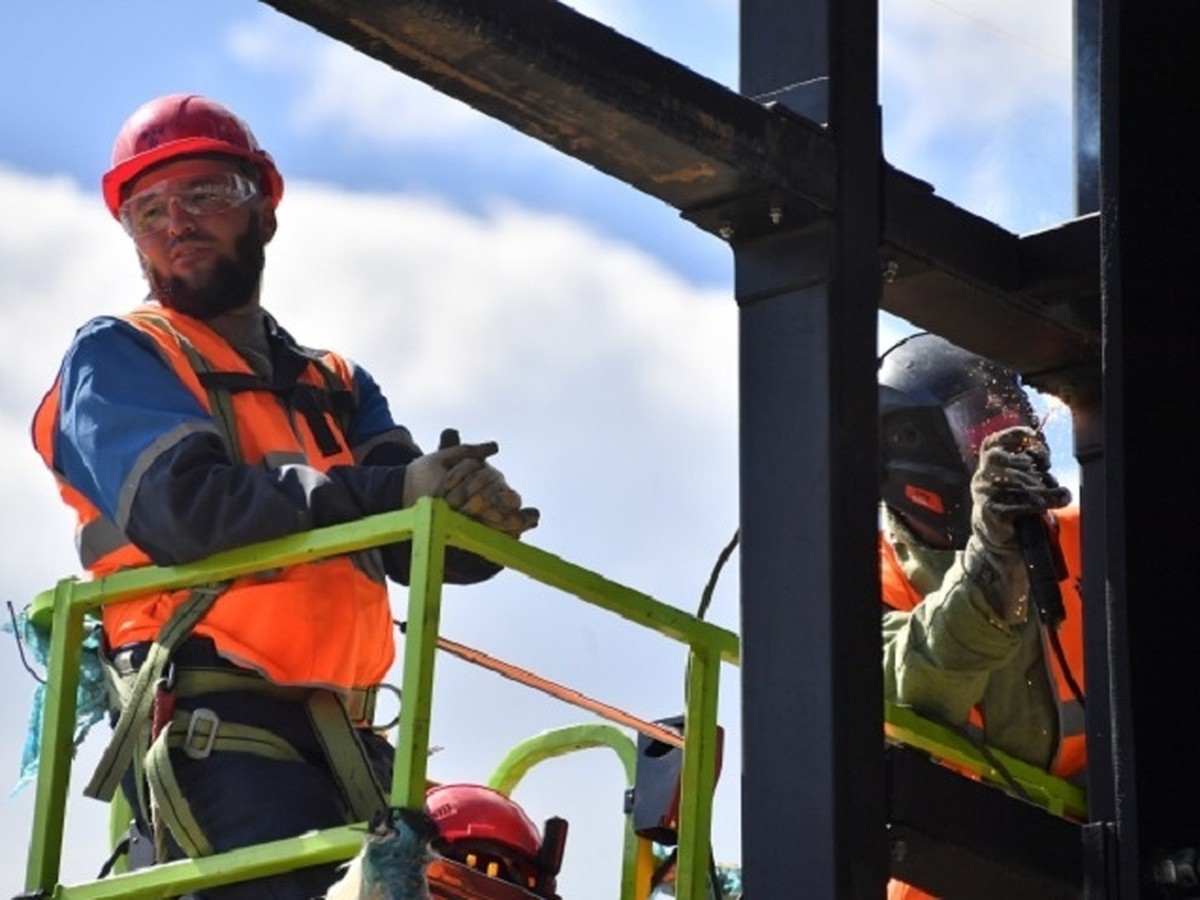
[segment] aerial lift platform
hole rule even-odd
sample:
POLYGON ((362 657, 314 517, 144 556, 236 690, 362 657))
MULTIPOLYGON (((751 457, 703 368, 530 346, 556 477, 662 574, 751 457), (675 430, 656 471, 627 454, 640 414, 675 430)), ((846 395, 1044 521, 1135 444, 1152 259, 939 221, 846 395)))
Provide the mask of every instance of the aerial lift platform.
MULTIPOLYGON (((461 547, 687 647, 686 710, 671 730, 583 697, 580 705, 624 727, 590 722, 533 735, 504 755, 486 782, 506 796, 535 765, 564 754, 597 748, 614 750, 624 768, 629 799, 623 821, 612 823, 625 831, 618 890, 621 900, 644 900, 653 895, 653 871, 659 866, 650 839, 666 830, 677 848, 672 892, 683 899, 708 897, 712 800, 719 767, 720 738, 717 709, 721 665, 741 662, 735 634, 455 513, 443 501, 424 498, 412 508, 231 551, 185 566, 131 570, 93 581, 66 578, 37 598, 30 611, 33 623, 51 636, 33 833, 29 853, 25 897, 83 900, 169 897, 306 866, 347 860, 361 849, 367 832, 361 823, 207 857, 132 870, 122 864, 113 876, 65 886, 59 879, 68 788, 71 783, 76 706, 86 628, 103 606, 145 594, 193 587, 387 543, 411 540, 412 561, 404 630, 400 714, 393 740, 397 749, 389 802, 395 807, 420 808, 425 804, 436 657, 445 642, 439 637, 445 548, 461 547), (672 747, 680 748, 665 779, 656 776, 672 747), (638 808, 644 798, 653 809, 648 827, 638 808), (655 800, 664 789, 677 793, 674 803, 655 800), (634 742, 640 732, 654 740, 634 742)), ((888 746, 953 784, 974 786, 973 816, 998 814, 1013 823, 1018 840, 1007 852, 1022 876, 1016 881, 990 857, 984 857, 995 884, 1040 885, 1039 897, 1066 896, 1079 871, 1079 855, 1062 860, 1045 853, 1047 836, 1076 833, 1088 810, 1084 790, 993 750, 987 753, 963 737, 904 709, 886 709, 888 746), (1006 812, 1007 791, 1016 792, 1023 800, 1006 812)), ((436 857, 427 870, 434 896, 454 900, 545 900, 546 895, 457 864, 455 859, 436 857)), ((927 836, 914 830, 896 833, 893 846, 910 846, 919 861, 927 836)), ((114 800, 114 837, 128 825, 128 807, 114 800)), ((908 798, 918 811, 926 805, 922 796, 908 798)), ((559 699, 572 700, 570 691, 559 691, 559 699)))
MULTIPOLYGON (((270 5, 668 204, 733 251, 740 332, 743 805, 742 861, 745 890, 754 899, 809 897, 878 898, 890 873, 954 896, 1043 896, 1046 873, 1021 839, 1025 806, 931 762, 926 755, 881 742, 875 468, 875 315, 882 308, 1006 365, 1071 406, 1082 485, 1089 758, 1086 818, 1067 828, 1046 828, 1040 854, 1068 871, 1068 894, 1098 899, 1194 895, 1200 833, 1200 780, 1192 776, 1200 720, 1190 709, 1200 687, 1188 526, 1196 507, 1186 426, 1196 347, 1191 264, 1200 243, 1200 186, 1189 124, 1200 103, 1200 4, 1189 1, 1076 0, 1077 217, 1034 235, 1018 236, 937 196, 933 186, 887 165, 881 148, 875 0, 741 0, 740 91, 731 91, 553 0, 269 0, 270 5), (777 702, 799 684, 812 686, 789 708, 777 702), (998 802, 984 815, 969 814, 984 795, 998 802), (798 583, 808 585, 804 604, 793 598, 798 583)), ((701 897, 695 880, 680 884, 680 896, 701 897)), ((681 877, 696 862, 681 846, 681 877)), ((692 756, 694 779, 708 771, 692 756)))

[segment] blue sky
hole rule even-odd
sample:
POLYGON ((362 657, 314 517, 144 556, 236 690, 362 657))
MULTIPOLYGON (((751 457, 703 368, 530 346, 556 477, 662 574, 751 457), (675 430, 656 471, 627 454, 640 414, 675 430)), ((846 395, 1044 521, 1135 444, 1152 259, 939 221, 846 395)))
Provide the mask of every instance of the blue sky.
MULTIPOLYGON (((304 342, 340 350, 372 370, 419 441, 430 446, 443 426, 458 426, 465 440, 499 440, 498 464, 544 517, 529 541, 674 605, 694 610, 714 559, 737 525, 736 309, 731 298, 732 260, 727 248, 664 206, 251 0, 183 4, 125 0, 104 4, 52 1, 24 5, 0 34, 0 358, 3 538, 0 597, 17 605, 74 569, 70 520, 28 443, 28 422, 74 329, 91 315, 125 310, 141 299, 142 287, 132 250, 101 204, 97 189, 119 123, 146 98, 175 91, 201 92, 228 104, 249 122, 288 180, 277 238, 269 249, 263 302, 304 342)), ((1070 218, 1069 3, 885 0, 881 10, 881 93, 888 161, 935 184, 939 193, 1020 233, 1070 218)), ((682 653, 506 572, 483 588, 449 591, 444 633, 647 718, 676 714, 682 702, 682 653)), ((440 662, 431 775, 444 780, 484 780, 508 746, 546 727, 588 720, 588 715, 521 691, 490 675, 450 660, 440 662)), ((556 813, 572 821, 561 892, 575 900, 606 900, 616 893, 621 777, 615 761, 591 753, 536 769, 516 794, 537 822, 556 813)), ((733 0, 594 0, 575 7, 730 87, 736 79, 737 5, 733 0)), ((724 670, 722 710, 728 741, 714 836, 718 859, 738 858, 738 673, 724 670)), ((0 788, 14 781, 32 684, 10 643, 0 660, 8 689, 1 694, 0 788)), ((69 811, 65 881, 92 877, 103 858, 103 810, 75 787, 69 811)), ((30 789, 0 802, 0 894, 20 890, 33 799, 30 789)), ((728 567, 708 617, 737 628, 736 566, 728 567)), ((1055 458, 1070 471, 1069 431, 1056 428, 1055 458)), ((906 325, 884 317, 880 343, 890 343, 906 325)), ((81 751, 80 768, 94 760, 100 743, 95 737, 81 751)))

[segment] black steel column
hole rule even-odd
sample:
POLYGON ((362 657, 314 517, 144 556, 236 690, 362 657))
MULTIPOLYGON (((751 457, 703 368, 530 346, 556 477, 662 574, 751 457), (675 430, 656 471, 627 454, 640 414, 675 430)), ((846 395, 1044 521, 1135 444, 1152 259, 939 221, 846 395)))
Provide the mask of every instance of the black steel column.
POLYGON ((1200 72, 1195 51, 1200 42, 1200 5, 1191 0, 1163 0, 1155 3, 1103 0, 1101 27, 1102 138, 1101 173, 1107 529, 1105 550, 1114 736, 1115 823, 1119 869, 1110 886, 1110 897, 1152 896, 1156 879, 1172 892, 1180 890, 1182 851, 1200 846, 1200 777, 1197 770, 1200 630, 1195 573, 1196 470, 1190 436, 1196 409, 1196 261, 1200 240, 1200 170, 1191 125, 1200 106, 1200 72))
POLYGON ((1099 200, 1099 95, 1099 56, 1100 0, 1074 0, 1073 83, 1073 126, 1075 168, 1076 212, 1080 215, 1097 211, 1099 200))
POLYGON ((876 322, 880 288, 878 256, 881 155, 877 98, 877 17, 873 1, 742 0, 742 93, 775 100, 818 121, 827 121, 837 141, 837 202, 832 217, 806 226, 791 219, 786 205, 771 210, 772 228, 751 238, 732 235, 740 316, 743 713, 743 860, 746 895, 755 898, 881 898, 887 876, 877 555, 876 322))
MULTIPOLYGON (((1083 568, 1084 664, 1086 671, 1089 822, 1083 827, 1084 893, 1092 900, 1104 900, 1112 888, 1116 863, 1114 753, 1111 686, 1114 681, 1108 644, 1113 625, 1105 598, 1105 463, 1102 389, 1098 382, 1069 398, 1073 416, 1075 453, 1080 469, 1080 494, 1083 568)), ((1100 176, 1100 0, 1074 0, 1073 107, 1075 202, 1077 216, 1098 211, 1100 176)))
POLYGON ((1074 424, 1075 454, 1080 467, 1080 503, 1082 518, 1082 582, 1088 767, 1087 772, 1089 823, 1083 827, 1084 891, 1088 900, 1101 900, 1116 895, 1113 883, 1117 864, 1115 824, 1117 800, 1115 773, 1116 766, 1113 709, 1116 697, 1111 688, 1125 677, 1115 670, 1110 648, 1115 625, 1106 599, 1106 570, 1105 537, 1107 529, 1103 408, 1098 384, 1094 390, 1085 390, 1070 398, 1074 424))

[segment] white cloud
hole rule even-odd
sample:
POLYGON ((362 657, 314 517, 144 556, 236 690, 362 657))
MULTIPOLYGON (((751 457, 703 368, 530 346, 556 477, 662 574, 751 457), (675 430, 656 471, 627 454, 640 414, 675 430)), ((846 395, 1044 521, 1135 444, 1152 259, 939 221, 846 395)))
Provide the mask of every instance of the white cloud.
POLYGON ((518 392, 549 400, 589 390, 588 384, 638 385, 639 407, 672 408, 672 416, 721 417, 731 413, 735 402, 733 357, 736 320, 732 302, 720 291, 699 291, 636 249, 608 241, 575 220, 531 212, 511 204, 496 206, 484 217, 467 216, 435 200, 409 197, 349 198, 329 189, 305 187, 299 202, 281 207, 282 229, 274 247, 268 294, 286 303, 289 316, 318 331, 332 298, 310 288, 314 282, 351 283, 373 300, 369 318, 339 320, 342 336, 379 360, 395 359, 405 374, 403 390, 411 405, 432 408, 463 404, 483 390, 496 396, 518 392))
POLYGON ((885 122, 885 149, 889 160, 904 170, 936 182, 939 195, 1022 232, 1070 217, 1071 141, 1071 5, 1025 1, 999 5, 970 0, 889 0, 881 6, 880 80, 885 122))
POLYGON ((1041 102, 1069 103, 1071 84, 1070 42, 1071 38, 1070 5, 1023 2, 1001 6, 966 2, 944 3, 933 0, 889 0, 881 6, 881 79, 885 89, 896 91, 914 103, 915 109, 905 111, 908 128, 933 130, 940 123, 944 128, 977 126, 1014 113, 1022 107, 1041 102))
MULTIPOLYGON (((97 192, 81 192, 69 179, 28 179, 0 165, 0 180, 6 207, 22 214, 0 217, 0 241, 5 261, 0 270, 0 293, 5 299, 4 353, 0 355, 0 371, 7 386, 18 385, 23 389, 34 383, 46 387, 61 355, 80 316, 105 309, 114 291, 134 295, 143 288, 133 250, 118 224, 108 214, 97 192)), ((1 403, 12 402, 10 389, 1 403)))
POLYGON ((299 36, 287 21, 275 16, 260 16, 237 23, 229 32, 227 48, 236 61, 253 68, 286 74, 296 82, 298 98, 292 106, 296 125, 305 130, 326 130, 345 139, 365 138, 391 145, 439 143, 477 133, 491 122, 466 106, 344 44, 315 34, 299 36))

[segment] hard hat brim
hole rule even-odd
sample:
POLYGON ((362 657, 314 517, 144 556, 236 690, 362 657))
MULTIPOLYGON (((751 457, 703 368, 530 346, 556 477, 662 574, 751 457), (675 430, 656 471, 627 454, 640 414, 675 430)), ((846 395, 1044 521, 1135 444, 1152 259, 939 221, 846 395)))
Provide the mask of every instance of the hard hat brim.
POLYGON ((144 172, 157 164, 175 159, 207 153, 216 153, 246 160, 255 164, 263 175, 263 193, 277 204, 281 199, 283 191, 283 181, 270 156, 264 151, 249 151, 225 141, 207 137, 190 137, 167 142, 125 160, 106 172, 102 178, 102 192, 107 207, 114 218, 119 219, 119 211, 124 187, 144 172))

